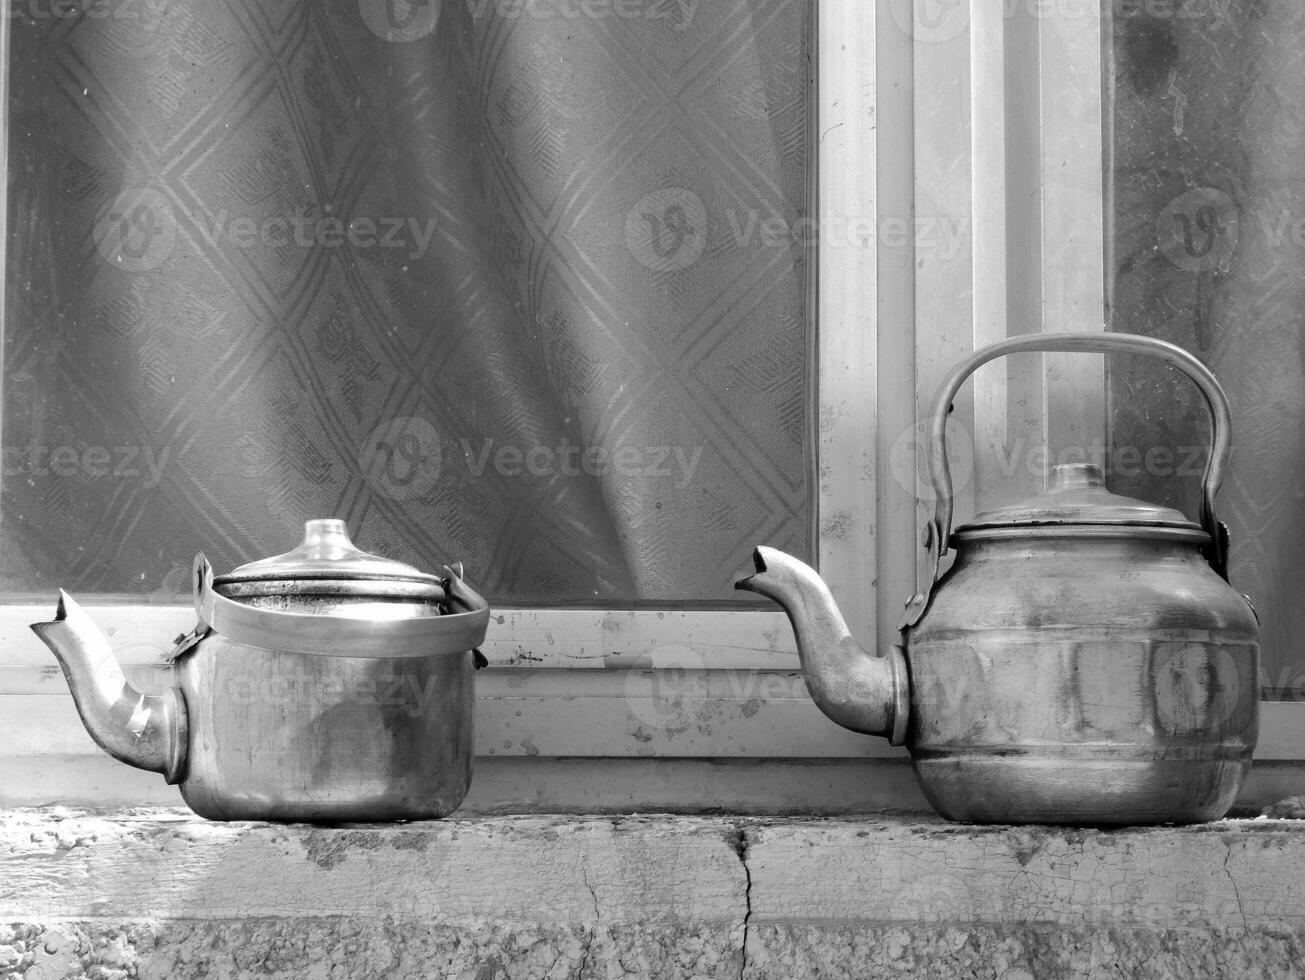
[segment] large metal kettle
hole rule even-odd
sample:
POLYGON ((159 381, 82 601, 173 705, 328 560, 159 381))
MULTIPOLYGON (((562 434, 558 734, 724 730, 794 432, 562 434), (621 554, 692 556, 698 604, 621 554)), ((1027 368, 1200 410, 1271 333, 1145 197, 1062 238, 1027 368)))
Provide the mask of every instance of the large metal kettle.
POLYGON ((340 520, 312 520, 298 548, 215 577, 204 555, 196 555, 194 589, 198 625, 177 641, 170 655, 176 685, 158 694, 143 694, 128 684, 107 639, 71 597, 61 591, 55 620, 31 627, 58 658, 87 731, 106 752, 131 765, 162 773, 195 812, 210 819, 253 819, 320 822, 437 818, 459 807, 471 780, 475 667, 489 618, 489 605, 463 581, 460 568, 439 576, 355 548, 340 520))
POLYGON ((754 555, 756 573, 737 585, 777 600, 793 624, 808 690, 822 711, 843 726, 907 745, 924 795, 944 817, 969 822, 1121 824, 1196 822, 1220 818, 1229 810, 1247 773, 1258 732, 1259 627, 1250 602, 1226 581, 1227 532, 1212 506, 1230 452, 1228 402, 1216 379, 1196 358, 1174 345, 1130 334, 1063 334, 1026 335, 993 344, 960 363, 941 384, 932 407, 926 452, 937 504, 925 535, 932 573, 926 587, 909 599, 901 624, 903 642, 876 658, 856 645, 827 587, 814 570, 783 552, 761 546, 754 555), (952 529, 953 493, 945 441, 946 417, 957 391, 975 369, 993 359, 1023 350, 1148 354, 1182 370, 1200 387, 1212 416, 1212 443, 1203 479, 1200 521, 1191 522, 1180 513, 1109 493, 1098 466, 1057 466, 1046 495, 987 513, 952 529), (943 558, 950 550, 955 561, 944 571, 943 558))

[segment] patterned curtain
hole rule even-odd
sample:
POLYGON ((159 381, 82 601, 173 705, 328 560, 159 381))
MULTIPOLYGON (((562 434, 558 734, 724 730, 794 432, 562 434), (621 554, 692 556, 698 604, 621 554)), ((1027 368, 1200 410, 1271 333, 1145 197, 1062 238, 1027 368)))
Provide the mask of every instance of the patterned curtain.
MULTIPOLYGON (((1124 13, 1117 4, 1113 40, 1114 328, 1166 338, 1200 355, 1227 389, 1234 415, 1232 468, 1216 503, 1232 534, 1230 580, 1252 598, 1261 619, 1265 687, 1277 697, 1305 698, 1305 604, 1299 569, 1305 549, 1305 9, 1297 3, 1212 4, 1178 4, 1124 13)), ((1147 365, 1118 363, 1113 369, 1115 486, 1123 492, 1172 503, 1195 515, 1197 478, 1204 459, 1192 455, 1209 437, 1203 409, 1191 389, 1147 365)))
POLYGON ((582 4, 568 0, 113 0, 15 5, 11 56, 10 217, 4 352, 0 571, 9 594, 70 590, 171 600, 188 593, 192 553, 203 549, 219 570, 293 547, 307 518, 345 518, 360 546, 431 570, 455 559, 494 598, 525 602, 734 601, 730 583, 758 540, 807 554, 810 534, 808 243, 798 234, 808 201, 808 0, 635 0, 582 4))

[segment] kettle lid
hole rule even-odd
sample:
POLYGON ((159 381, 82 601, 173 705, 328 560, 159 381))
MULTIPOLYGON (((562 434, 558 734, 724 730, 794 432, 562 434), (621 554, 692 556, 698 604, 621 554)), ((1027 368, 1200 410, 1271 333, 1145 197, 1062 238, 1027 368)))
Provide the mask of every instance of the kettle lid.
POLYGON ((243 597, 290 594, 301 596, 325 595, 408 599, 442 602, 446 598, 442 579, 404 563, 362 551, 352 543, 344 520, 318 519, 306 521, 303 540, 296 548, 283 554, 250 562, 214 579, 213 587, 223 595, 243 597))
POLYGON ((1103 470, 1098 464, 1058 464, 1052 468, 1051 483, 1046 493, 1017 503, 985 511, 953 532, 953 537, 992 529, 1079 526, 1106 526, 1166 529, 1165 536, 1172 537, 1175 531, 1199 541, 1209 540, 1206 531, 1179 511, 1113 493, 1107 489, 1103 470))

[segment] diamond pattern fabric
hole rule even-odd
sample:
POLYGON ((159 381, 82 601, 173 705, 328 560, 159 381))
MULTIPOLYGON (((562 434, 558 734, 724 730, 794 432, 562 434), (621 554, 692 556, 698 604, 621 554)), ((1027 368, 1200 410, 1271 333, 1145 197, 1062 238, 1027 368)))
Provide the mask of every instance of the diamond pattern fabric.
POLYGON ((11 595, 67 590, 172 600, 189 594, 189 559, 203 549, 219 571, 293 546, 307 518, 344 518, 360 547, 431 570, 460 559, 475 583, 498 601, 619 604, 735 601, 731 583, 757 540, 807 555, 811 509, 808 250, 790 234, 807 203, 809 56, 806 0, 638 0, 609 4, 363 0, 357 2, 122 0, 65 16, 15 9, 11 58, 10 191, 3 399, 2 581, 11 595))

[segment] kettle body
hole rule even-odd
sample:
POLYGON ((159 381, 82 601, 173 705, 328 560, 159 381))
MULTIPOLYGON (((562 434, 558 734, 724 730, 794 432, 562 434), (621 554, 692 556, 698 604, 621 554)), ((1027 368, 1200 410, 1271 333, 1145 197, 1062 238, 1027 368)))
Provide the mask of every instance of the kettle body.
POLYGON ((403 657, 369 656, 344 657, 261 647, 213 633, 176 661, 176 684, 185 696, 189 734, 185 774, 178 787, 187 805, 198 815, 215 820, 270 820, 304 822, 344 822, 439 818, 458 808, 471 783, 474 694, 474 670, 471 653, 403 657))
POLYGON ((948 373, 933 402, 927 449, 936 510, 924 533, 930 559, 925 586, 908 600, 901 622, 902 641, 875 657, 856 644, 827 587, 814 570, 784 553, 761 546, 754 554, 755 573, 736 584, 778 601, 793 625, 808 691, 822 711, 843 726, 908 746, 923 793, 950 820, 987 823, 1138 824, 1202 822, 1226 815, 1247 775, 1259 730, 1259 626, 1250 602, 1227 582, 1228 529, 1215 518, 1213 501, 1229 457, 1230 414, 1225 394, 1204 364, 1174 345, 1129 334, 1060 334, 1016 336, 976 352, 948 373), (946 416, 962 383, 987 360, 1025 350, 1142 354, 1158 358, 1186 373, 1203 393, 1213 421, 1199 519, 1108 492, 1100 467, 1083 464, 1055 467, 1047 494, 980 515, 959 528, 952 528, 953 495, 945 441, 946 416))
POLYGON ((291 552, 254 562, 216 578, 203 554, 196 557, 194 579, 197 626, 172 649, 173 685, 160 694, 142 694, 127 683, 108 640, 72 598, 61 592, 55 620, 31 627, 58 658, 87 731, 107 753, 133 766, 162 773, 197 814, 210 819, 330 822, 439 818, 458 808, 468 790, 472 773, 474 675, 489 616, 489 605, 450 567, 443 578, 355 549, 341 520, 307 521, 303 543, 291 552))
POLYGON ((955 561, 935 591, 926 616, 908 630, 912 717, 906 740, 923 793, 949 819, 986 823, 1187 823, 1220 818, 1230 809, 1249 769, 1258 731, 1258 627, 1249 605, 1212 569, 1197 543, 1179 536, 1139 535, 1135 529, 1044 528, 1037 536, 997 534, 957 544, 955 561))

